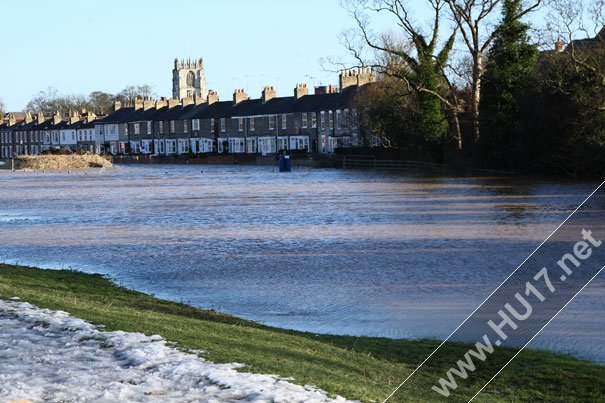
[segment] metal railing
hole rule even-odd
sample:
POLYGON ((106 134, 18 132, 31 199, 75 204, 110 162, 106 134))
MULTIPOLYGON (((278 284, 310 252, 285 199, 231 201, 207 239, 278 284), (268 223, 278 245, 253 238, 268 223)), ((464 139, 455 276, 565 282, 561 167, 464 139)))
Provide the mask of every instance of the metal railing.
POLYGON ((380 160, 373 156, 351 155, 343 157, 339 166, 344 169, 370 169, 393 170, 416 168, 445 169, 446 165, 442 164, 428 162, 407 160, 380 160))

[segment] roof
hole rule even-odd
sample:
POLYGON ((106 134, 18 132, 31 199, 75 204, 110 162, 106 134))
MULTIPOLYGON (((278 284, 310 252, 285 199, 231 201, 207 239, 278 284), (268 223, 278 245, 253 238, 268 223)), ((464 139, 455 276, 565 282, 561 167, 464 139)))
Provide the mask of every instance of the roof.
POLYGON ((90 129, 95 127, 95 122, 94 120, 90 122, 88 122, 82 121, 82 125, 78 128, 81 129, 90 129))
POLYGON ((274 98, 264 103, 259 99, 244 101, 234 107, 231 116, 234 117, 242 117, 266 115, 273 115, 290 113, 309 112, 318 112, 324 110, 331 110, 347 108, 358 90, 358 86, 351 86, 338 93, 304 95, 298 99, 294 97, 286 97, 274 98))
POLYGON ((48 130, 53 124, 53 119, 51 118, 48 119, 42 122, 36 124, 29 130, 48 130))
POLYGON ((20 121, 16 126, 16 130, 22 131, 23 130, 31 130, 32 127, 36 125, 36 123, 37 122, 33 121, 27 123, 24 121, 20 121))
POLYGON ((123 123, 131 121, 130 118, 137 112, 132 106, 127 108, 121 108, 115 111, 104 118, 95 121, 96 124, 108 124, 123 123))
POLYGON ((79 129, 83 126, 84 122, 85 121, 79 120, 74 123, 70 124, 68 124, 63 128, 66 129, 79 129))
POLYGON ((52 121, 51 124, 49 128, 51 130, 57 130, 66 129, 70 122, 62 120, 59 123, 55 124, 54 125, 52 121))

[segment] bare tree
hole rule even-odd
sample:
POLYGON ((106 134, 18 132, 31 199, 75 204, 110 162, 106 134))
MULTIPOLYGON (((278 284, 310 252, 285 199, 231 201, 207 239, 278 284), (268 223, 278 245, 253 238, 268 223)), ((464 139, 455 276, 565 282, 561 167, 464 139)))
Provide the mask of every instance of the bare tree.
POLYGON ((5 107, 4 103, 1 98, 0 101, 0 119, 2 119, 5 113, 5 107))
POLYGON ((70 111, 79 111, 83 109, 89 109, 90 104, 88 98, 82 95, 77 94, 65 95, 60 95, 56 89, 50 87, 45 91, 41 91, 33 98, 29 101, 25 109, 30 112, 42 113, 45 115, 52 115, 58 112, 62 115, 68 115, 70 111))
MULTIPOLYGON (((553 44, 555 34, 557 41, 562 41, 567 45, 561 52, 571 60, 580 74, 590 74, 598 77, 597 83, 605 87, 605 0, 593 0, 589 2, 584 0, 551 0, 548 4, 547 27, 553 44)), ((600 107, 605 109, 605 101, 600 107)))
POLYGON ((94 91, 89 94, 89 101, 90 107, 93 112, 98 115, 105 115, 110 113, 113 111, 114 103, 116 99, 114 95, 100 91, 94 91))
POLYGON ((450 110, 453 122, 453 131, 459 148, 463 147, 458 115, 459 109, 457 99, 451 95, 455 93, 444 72, 456 35, 456 29, 450 29, 444 40, 441 36, 443 9, 446 4, 445 0, 424 0, 425 5, 432 10, 432 21, 426 26, 419 25, 412 14, 414 7, 401 0, 350 0, 342 2, 357 23, 357 31, 353 33, 345 33, 345 45, 361 66, 372 66, 385 76, 398 79, 405 83, 408 92, 415 92, 430 103, 431 98, 450 110), (396 25, 401 29, 400 33, 405 40, 397 40, 396 34, 383 33, 377 34, 371 30, 369 14, 384 14, 392 17, 396 25), (372 59, 369 63, 366 59, 366 48, 373 52, 372 59), (353 39, 356 33, 360 38, 360 42, 353 39))
POLYGON ((116 98, 121 101, 124 106, 133 106, 135 99, 140 98, 144 99, 151 98, 155 97, 155 93, 150 85, 144 84, 145 85, 128 86, 121 91, 116 95, 116 98))
MULTIPOLYGON (((480 118, 481 82, 484 71, 485 55, 495 36, 495 12, 501 0, 444 0, 448 5, 452 15, 462 35, 463 41, 470 54, 472 63, 471 76, 471 96, 470 109, 473 123, 474 141, 478 140, 480 136, 480 118)), ((515 18, 519 19, 538 8, 542 0, 533 0, 524 6, 515 18)))

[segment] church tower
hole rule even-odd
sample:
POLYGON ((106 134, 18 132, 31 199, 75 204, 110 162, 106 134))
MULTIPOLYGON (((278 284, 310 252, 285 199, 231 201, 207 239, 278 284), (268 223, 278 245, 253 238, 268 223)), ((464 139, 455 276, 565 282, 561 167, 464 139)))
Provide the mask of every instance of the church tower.
POLYGON ((174 59, 173 80, 173 98, 179 100, 186 98, 193 98, 194 96, 198 99, 205 101, 206 97, 206 82, 202 58, 192 61, 191 59, 183 60, 174 59))

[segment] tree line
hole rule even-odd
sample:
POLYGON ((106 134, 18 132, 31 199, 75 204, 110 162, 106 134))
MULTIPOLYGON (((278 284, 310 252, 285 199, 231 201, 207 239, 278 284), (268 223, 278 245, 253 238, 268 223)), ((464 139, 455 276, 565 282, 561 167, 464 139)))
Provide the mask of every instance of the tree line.
POLYGON ((93 112, 97 115, 105 115, 113 111, 115 101, 120 101, 123 106, 132 106, 136 98, 145 98, 156 97, 152 87, 148 85, 137 85, 135 86, 128 86, 116 94, 112 94, 101 91, 94 91, 87 95, 75 94, 61 94, 55 89, 51 87, 44 91, 41 91, 30 100, 26 106, 25 110, 34 113, 42 113, 47 116, 53 115, 57 112, 63 116, 67 116, 70 111, 80 111, 84 109, 93 112))
POLYGON ((357 101, 365 126, 411 158, 425 158, 467 166, 517 171, 559 173, 574 175, 599 175, 605 172, 605 0, 425 0, 414 2, 399 0, 342 0, 355 23, 355 29, 343 33, 345 45, 361 66, 373 66, 381 77, 377 85, 368 86, 357 101), (372 22, 376 15, 393 18, 393 27, 384 33, 373 30, 372 22), (533 27, 526 21, 540 9, 547 24, 543 27, 533 27), (419 6, 431 12, 429 22, 420 23, 425 16, 418 13, 419 6))

